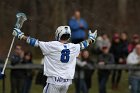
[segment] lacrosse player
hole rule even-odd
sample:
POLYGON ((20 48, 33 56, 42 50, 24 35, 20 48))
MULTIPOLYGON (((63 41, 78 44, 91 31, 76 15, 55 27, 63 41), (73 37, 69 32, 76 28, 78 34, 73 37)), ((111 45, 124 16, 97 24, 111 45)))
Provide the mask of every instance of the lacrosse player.
POLYGON ((92 34, 90 30, 89 32, 89 36, 87 40, 80 42, 82 43, 76 44, 70 43, 68 42, 71 36, 71 31, 69 26, 59 26, 56 31, 55 33, 55 37, 56 41, 45 42, 41 41, 38 40, 29 36, 25 36, 23 32, 20 31, 20 29, 14 28, 13 32, 13 36, 14 36, 21 40, 25 40, 28 44, 35 47, 39 47, 41 49, 44 56, 44 60, 43 58, 44 64, 44 75, 48 77, 47 79, 47 83, 43 91, 43 93, 66 93, 70 84, 72 84, 72 80, 74 77, 76 61, 76 57, 79 55, 80 51, 80 50, 84 49, 89 46, 88 45, 93 43, 94 42, 95 42, 97 35, 97 31, 96 31, 93 33, 92 34))

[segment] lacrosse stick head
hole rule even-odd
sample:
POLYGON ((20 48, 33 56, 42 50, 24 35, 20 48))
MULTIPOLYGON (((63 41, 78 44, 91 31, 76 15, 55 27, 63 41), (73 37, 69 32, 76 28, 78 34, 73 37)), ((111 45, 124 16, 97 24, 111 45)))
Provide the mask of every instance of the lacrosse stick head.
POLYGON ((28 20, 27 19, 26 15, 23 13, 18 13, 16 14, 17 20, 17 21, 15 25, 16 28, 21 29, 22 25, 23 25, 24 21, 28 20))

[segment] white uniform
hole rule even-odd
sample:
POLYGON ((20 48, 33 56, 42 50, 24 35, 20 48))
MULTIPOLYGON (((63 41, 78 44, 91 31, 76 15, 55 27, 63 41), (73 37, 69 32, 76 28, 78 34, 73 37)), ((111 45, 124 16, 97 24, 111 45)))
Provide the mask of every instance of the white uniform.
POLYGON ((66 93, 67 90, 68 89, 68 87, 72 83, 72 80, 74 78, 74 73, 75 73, 76 58, 79 55, 80 52, 80 44, 67 43, 67 44, 64 44, 58 41, 51 41, 51 42, 42 42, 42 41, 39 41, 39 46, 41 50, 42 50, 44 57, 44 60, 43 61, 44 61, 44 75, 46 75, 49 78, 47 79, 47 83, 50 83, 46 85, 46 87, 44 88, 44 93, 46 93, 46 91, 48 91, 47 93, 57 93, 56 91, 58 91, 58 93, 60 93, 60 91, 59 90, 62 90, 62 89, 60 89, 60 88, 63 88, 66 87, 67 89, 64 89, 64 91, 63 92, 61 91, 61 93, 66 93), (49 89, 49 87, 48 86, 52 86, 51 84, 53 84, 53 86, 56 85, 57 88, 55 89, 50 87, 51 89, 49 89), (59 88, 57 86, 59 86, 59 88), (51 91, 49 92, 49 90, 51 91), (50 90, 53 89, 53 90, 50 90), (52 91, 55 90, 55 91, 52 91), (64 86, 62 87, 62 86, 64 86))
POLYGON ((85 49, 89 44, 94 42, 97 36, 97 30, 93 33, 92 34, 90 30, 88 40, 86 40, 82 42, 79 44, 71 44, 73 43, 64 44, 60 42, 59 42, 62 38, 62 36, 66 35, 67 40, 70 39, 71 35, 71 31, 69 26, 59 26, 56 30, 55 35, 55 39, 58 41, 46 42, 42 42, 37 40, 37 39, 29 37, 25 38, 22 37, 25 37, 23 32, 20 31, 20 29, 14 28, 13 33, 14 36, 19 38, 20 39, 24 39, 29 45, 38 47, 38 46, 40 47, 42 51, 44 56, 45 56, 43 61, 44 65, 44 75, 46 75, 48 77, 47 82, 47 84, 45 88, 44 89, 43 93, 66 93, 67 90, 69 85, 72 83, 72 80, 74 76, 76 62, 76 58, 79 54, 80 53, 80 49, 85 49))

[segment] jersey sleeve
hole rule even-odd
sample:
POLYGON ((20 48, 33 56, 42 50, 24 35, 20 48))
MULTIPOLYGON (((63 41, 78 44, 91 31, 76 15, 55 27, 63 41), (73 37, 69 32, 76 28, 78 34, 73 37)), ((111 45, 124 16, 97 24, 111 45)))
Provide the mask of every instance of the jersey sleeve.
POLYGON ((49 49, 48 45, 49 47, 49 42, 47 42, 39 41, 39 46, 44 56, 45 55, 49 53, 49 49))
POLYGON ((78 57, 80 52, 80 44, 75 44, 76 48, 76 57, 78 57))

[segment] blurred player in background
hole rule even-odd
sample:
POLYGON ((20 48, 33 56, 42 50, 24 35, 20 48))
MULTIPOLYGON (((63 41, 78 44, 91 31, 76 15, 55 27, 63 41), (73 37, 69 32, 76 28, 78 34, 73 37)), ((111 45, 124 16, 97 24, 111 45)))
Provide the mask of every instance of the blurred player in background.
POLYGON ((134 34, 132 38, 132 40, 130 44, 128 46, 128 52, 131 53, 135 47, 140 41, 140 38, 138 34, 134 34))
POLYGON ((40 47, 44 56, 44 75, 48 77, 47 79, 47 83, 43 91, 43 93, 66 93, 70 84, 72 83, 72 79, 74 78, 75 68, 76 62, 76 58, 79 54, 81 49, 84 49, 89 46, 88 45, 93 43, 94 42, 95 42, 97 35, 97 31, 96 31, 93 33, 89 32, 89 36, 87 40, 83 41, 78 44, 68 43, 70 42, 68 42, 71 36, 71 31, 69 26, 61 26, 56 29, 55 37, 56 41, 45 42, 37 40, 37 39, 25 36, 23 32, 19 31, 21 30, 16 28, 13 30, 13 35, 18 38, 26 41, 29 45, 33 46, 40 47))
MULTIPOLYGON (((119 33, 114 33, 113 37, 112 44, 110 51, 114 56, 116 66, 118 64, 124 64, 122 47, 120 39, 119 33)), ((122 76, 122 70, 113 70, 112 77, 112 89, 114 90, 118 90, 120 81, 122 76)))
POLYGON ((72 43, 75 43, 76 44, 83 41, 85 39, 86 35, 85 30, 89 29, 88 28, 87 22, 82 18, 81 19, 81 15, 80 11, 76 10, 74 13, 74 16, 70 19, 69 24, 70 27, 72 32, 71 35, 71 39, 72 43))
MULTIPOLYGON (((22 93, 23 83, 24 85, 24 80, 22 80, 26 77, 24 77, 22 71, 23 73, 22 69, 12 69, 10 73, 11 87, 11 93, 22 93)), ((22 51, 22 46, 20 45, 16 45, 15 48, 14 53, 11 57, 11 65, 13 66, 21 64, 23 60, 24 54, 23 49, 22 51)))
MULTIPOLYGON (((27 69, 25 70, 24 68, 23 73, 25 78, 22 80, 24 80, 23 91, 22 93, 30 93, 30 91, 31 87, 34 74, 34 71, 31 69, 27 69)), ((33 64, 32 57, 32 53, 29 51, 28 51, 24 53, 24 57, 22 63, 23 64, 27 64, 32 65, 33 64)))
MULTIPOLYGON (((107 82, 109 78, 111 71, 112 70, 106 70, 104 69, 100 70, 102 69, 98 70, 98 77, 99 89, 99 93, 107 93, 107 89, 106 88, 107 82)), ((109 46, 103 46, 102 49, 102 53, 99 55, 98 59, 98 63, 99 65, 103 65, 114 64, 115 63, 113 54, 109 53, 109 46)))
POLYGON ((86 93, 89 93, 89 91, 92 85, 92 78, 94 71, 94 67, 93 66, 95 65, 95 61, 94 63, 90 57, 90 54, 88 50, 84 49, 86 50, 83 50, 81 55, 82 57, 82 61, 85 62, 86 62, 84 73, 85 73, 85 79, 84 77, 85 80, 88 92, 86 93))
MULTIPOLYGON (((129 70, 129 81, 130 89, 131 93, 140 93, 140 71, 138 70, 129 70)), ((132 65, 140 65, 140 44, 137 44, 133 51, 133 52, 130 53, 127 58, 127 64, 132 65)))

